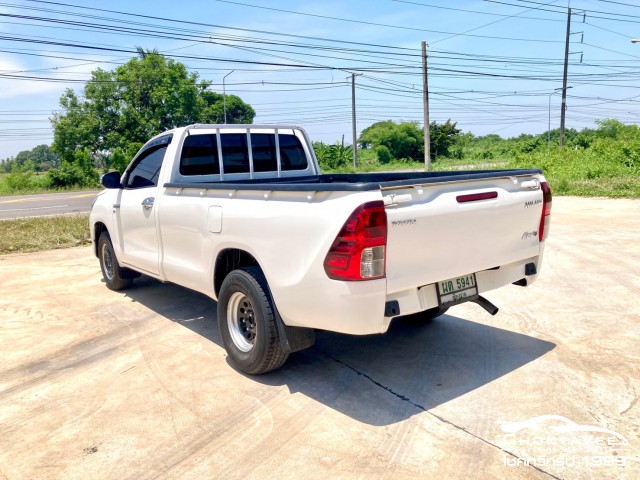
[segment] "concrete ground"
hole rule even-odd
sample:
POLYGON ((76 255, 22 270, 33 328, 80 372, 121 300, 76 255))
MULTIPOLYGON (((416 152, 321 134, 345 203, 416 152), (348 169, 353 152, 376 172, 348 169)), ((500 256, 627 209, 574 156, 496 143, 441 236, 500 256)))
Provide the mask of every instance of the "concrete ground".
POLYGON ((540 280, 528 289, 511 286, 486 295, 502 309, 495 318, 474 305, 459 306, 427 326, 397 321, 386 336, 358 337, 320 332, 315 348, 293 355, 281 370, 259 377, 247 377, 229 366, 217 332, 215 302, 183 288, 142 278, 126 294, 109 291, 102 282, 98 262, 87 247, 0 258, 0 479, 295 478, 495 478, 640 479, 640 201, 556 198, 553 205, 552 224, 540 280))

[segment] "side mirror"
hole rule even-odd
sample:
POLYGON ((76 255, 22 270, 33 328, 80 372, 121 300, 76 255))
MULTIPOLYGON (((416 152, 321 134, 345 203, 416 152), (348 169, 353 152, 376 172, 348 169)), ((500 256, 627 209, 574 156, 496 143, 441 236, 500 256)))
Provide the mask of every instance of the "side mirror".
POLYGON ((120 181, 121 176, 119 172, 110 172, 101 176, 100 182, 105 188, 110 189, 115 189, 122 188, 120 181))

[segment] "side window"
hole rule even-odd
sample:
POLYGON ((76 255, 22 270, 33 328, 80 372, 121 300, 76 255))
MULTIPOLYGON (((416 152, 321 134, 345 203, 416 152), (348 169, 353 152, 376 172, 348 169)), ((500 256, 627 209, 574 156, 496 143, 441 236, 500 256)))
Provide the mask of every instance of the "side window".
POLYGON ((275 143, 275 134, 251 134, 252 155, 253 159, 254 172, 268 172, 277 171, 277 161, 275 143))
POLYGON ((247 141, 247 137, 245 133, 236 134, 234 133, 222 133, 220 136, 221 144, 223 165, 225 174, 240 173, 246 173, 250 172, 249 163, 247 141))
POLYGON ((308 165, 306 156, 303 148, 298 138, 294 135, 289 135, 279 134, 279 140, 281 163, 281 167, 282 171, 299 170, 305 170, 308 165))
POLYGON ((132 171, 129 173, 126 186, 133 189, 151 187, 157 186, 159 174, 167 148, 166 144, 155 149, 151 149, 141 155, 132 171))
POLYGON ((192 175, 200 175, 219 174, 220 170, 218 158, 218 153, 215 133, 204 135, 190 135, 185 138, 181 154, 179 171, 181 175, 187 176, 192 175))

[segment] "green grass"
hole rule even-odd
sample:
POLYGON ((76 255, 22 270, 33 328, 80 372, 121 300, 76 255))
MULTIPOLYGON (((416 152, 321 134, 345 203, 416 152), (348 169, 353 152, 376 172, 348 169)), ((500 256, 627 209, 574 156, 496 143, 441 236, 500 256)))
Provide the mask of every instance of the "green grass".
MULTIPOLYGON (((591 196, 617 198, 640 198, 640 143, 632 142, 615 142, 606 140, 597 142, 589 149, 560 148, 555 147, 550 150, 535 151, 530 153, 497 154, 488 159, 478 155, 465 157, 461 159, 439 158, 432 165, 432 171, 477 170, 488 169, 537 168, 542 169, 555 195, 591 196)), ((357 170, 350 165, 335 169, 322 168, 323 173, 345 173, 408 170, 421 171, 425 166, 420 162, 396 160, 386 164, 380 164, 372 150, 358 150, 359 164, 357 170)))
MULTIPOLYGON (((372 150, 358 150, 358 167, 354 169, 351 163, 341 167, 331 169, 321 166, 322 173, 359 173, 393 171, 424 171, 424 163, 410 160, 394 160, 388 163, 383 164, 379 163, 372 150)), ((465 169, 494 169, 505 168, 507 161, 503 160, 469 159, 451 159, 442 157, 431 163, 431 171, 449 171, 465 169)))
POLYGON ((13 195, 35 193, 42 193, 51 191, 49 177, 44 173, 37 174, 32 172, 18 172, 14 173, 4 173, 0 175, 0 195, 13 195))
POLYGON ((640 146, 630 143, 616 143, 604 141, 587 150, 561 149, 553 149, 549 152, 517 155, 507 164, 507 168, 541 168, 551 186, 553 193, 558 195, 599 196, 615 198, 640 198, 640 146))
POLYGON ((28 175, 18 174, 19 176, 14 174, 0 173, 0 196, 7 196, 59 192, 72 191, 95 190, 96 187, 82 187, 74 186, 63 188, 52 188, 48 176, 44 173, 36 174, 30 172, 28 175))
POLYGON ((459 159, 440 158, 435 162, 433 162, 431 166, 433 171, 444 171, 467 170, 499 169, 506 168, 508 161, 506 160, 495 160, 479 159, 477 158, 473 159, 469 158, 459 159))
POLYGON ((351 158, 344 166, 333 168, 328 168, 321 163, 320 167, 322 173, 359 173, 406 170, 412 170, 419 171, 424 169, 424 165, 418 162, 401 160, 395 160, 389 163, 381 164, 378 160, 375 153, 372 149, 358 149, 358 166, 354 169, 351 158))
POLYGON ((9 173, 0 173, 0 196, 6 196, 32 194, 47 193, 52 193, 70 191, 74 191, 93 190, 100 187, 92 182, 86 182, 81 184, 86 186, 78 186, 80 184, 76 184, 65 187, 53 186, 51 178, 48 172, 37 173, 32 171, 16 171, 9 173))
POLYGON ((32 252, 84 245, 90 243, 89 221, 87 215, 70 215, 62 216, 18 219, 0 221, 0 255, 21 252, 32 252))

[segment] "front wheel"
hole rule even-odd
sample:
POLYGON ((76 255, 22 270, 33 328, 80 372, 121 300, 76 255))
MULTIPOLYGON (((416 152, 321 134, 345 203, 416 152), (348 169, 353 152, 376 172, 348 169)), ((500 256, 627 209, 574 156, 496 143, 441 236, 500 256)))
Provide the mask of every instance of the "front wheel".
POLYGON ((244 267, 231 272, 223 281, 218 300, 217 313, 219 330, 225 349, 233 364, 242 371, 249 374, 261 374, 278 368, 284 364, 289 355, 282 350, 275 314, 275 310, 264 274, 258 267, 244 267))
POLYGON ((98 242, 98 247, 99 259, 103 277, 108 288, 115 291, 129 288, 133 284, 133 279, 127 273, 125 269, 120 266, 115 255, 112 243, 107 232, 103 232, 100 236, 98 242))

